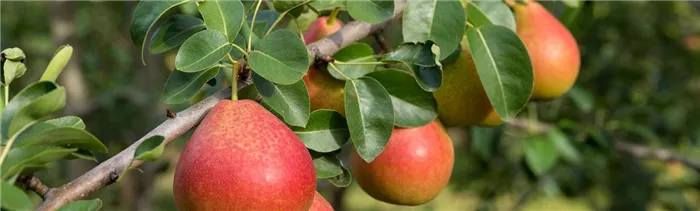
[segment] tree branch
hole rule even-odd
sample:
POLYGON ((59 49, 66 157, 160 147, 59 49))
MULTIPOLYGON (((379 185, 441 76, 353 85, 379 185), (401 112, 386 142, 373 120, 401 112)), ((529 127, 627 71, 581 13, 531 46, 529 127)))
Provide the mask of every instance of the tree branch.
MULTIPOLYGON (((652 159, 667 162, 675 161, 681 163, 687 167, 692 169, 700 173, 700 162, 684 157, 673 151, 668 149, 658 148, 652 148, 647 146, 635 144, 620 140, 615 140, 615 151, 626 154, 630 156, 642 159, 652 159)), ((523 119, 515 119, 507 123, 508 125, 517 128, 541 133, 546 132, 553 128, 555 126, 523 119)))
POLYGON ((34 192, 41 197, 44 198, 46 194, 50 191, 50 188, 42 183, 39 179, 32 175, 28 175, 26 176, 22 176, 18 178, 17 182, 22 185, 22 187, 26 190, 30 190, 34 192))
MULTIPOLYGON (((60 187, 51 189, 44 196, 45 200, 37 210, 55 210, 72 201, 85 198, 90 194, 102 188, 115 182, 118 177, 131 163, 130 168, 141 166, 142 161, 136 160, 132 161, 135 149, 146 139, 157 134, 165 137, 166 145, 196 126, 218 102, 231 96, 231 88, 222 90, 194 105, 178 113, 175 118, 167 119, 157 127, 127 148, 76 179, 60 187)), ((354 21, 347 24, 337 32, 325 38, 309 44, 307 48, 315 59, 333 54, 342 48, 367 36, 374 32, 387 26, 390 22, 401 18, 404 4, 404 0, 397 0, 395 4, 395 13, 393 19, 377 24, 372 24, 354 21)), ((240 78, 238 88, 242 89, 251 83, 251 77, 240 78)))

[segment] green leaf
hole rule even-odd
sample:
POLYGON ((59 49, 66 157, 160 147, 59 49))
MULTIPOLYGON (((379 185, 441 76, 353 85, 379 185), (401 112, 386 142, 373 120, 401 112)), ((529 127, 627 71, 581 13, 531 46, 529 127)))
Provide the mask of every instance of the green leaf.
POLYGON ((211 68, 226 56, 232 50, 232 45, 227 41, 225 36, 219 30, 205 30, 196 33, 185 41, 180 48, 176 56, 175 65, 178 70, 185 72, 196 72, 211 68))
POLYGON ((345 100, 346 116, 351 138, 356 149, 361 158, 367 162, 371 162, 381 153, 388 142, 393 130, 394 120, 394 114, 390 95, 384 87, 376 80, 368 77, 362 77, 357 79, 346 81, 345 88, 345 100))
POLYGON ((164 149, 165 143, 165 138, 159 135, 155 135, 148 138, 141 143, 136 149, 134 153, 134 160, 152 161, 157 159, 161 156, 164 149))
POLYGON ((308 52, 301 38, 292 32, 287 30, 277 30, 266 37, 253 52, 250 53, 248 62, 252 70, 262 77, 276 84, 289 85, 298 82, 306 73, 310 62, 308 52))
POLYGON ((204 71, 194 72, 184 72, 177 70, 173 71, 166 82, 163 94, 166 104, 178 104, 186 102, 197 94, 209 80, 215 78, 219 72, 220 67, 214 67, 204 71))
POLYGON ((238 96, 239 100, 242 99, 248 99, 256 101, 259 99, 259 95, 254 83, 249 85, 239 90, 238 96))
POLYGON ((552 128, 548 133, 548 138, 555 144, 559 154, 561 155, 563 159, 572 163, 579 163, 581 160, 579 153, 576 148, 572 144, 570 138, 566 136, 563 132, 556 128, 552 128))
POLYGON ((33 146, 64 146, 74 148, 79 148, 97 152, 107 153, 107 147, 94 136, 85 130, 73 127, 60 127, 44 123, 36 123, 28 128, 18 136, 14 144, 14 147, 19 148, 33 146))
POLYGON ((409 65, 416 65, 420 66, 429 67, 437 65, 436 57, 431 48, 434 46, 433 42, 429 41, 423 43, 404 43, 400 45, 397 49, 389 53, 383 57, 383 60, 390 62, 402 62, 409 65))
POLYGON ((26 65, 22 62, 18 61, 6 60, 5 61, 2 68, 3 79, 2 84, 9 85, 15 79, 17 79, 23 76, 27 69, 26 65))
POLYGON ((70 45, 64 45, 60 46, 54 56, 49 63, 45 71, 41 76, 40 81, 55 81, 63 70, 66 65, 70 59, 72 55, 73 49, 70 45))
POLYGON ((171 9, 189 1, 185 0, 181 0, 177 1, 141 1, 137 6, 133 14, 130 30, 131 38, 136 45, 141 47, 141 58, 144 65, 145 63, 144 53, 149 32, 151 29, 162 16, 171 9))
POLYGON ((577 85, 575 85, 569 90, 568 94, 575 106, 579 108, 582 111, 586 113, 590 112, 594 107, 595 105, 595 100, 593 94, 589 91, 582 87, 577 85))
POLYGON ((282 116, 285 122, 290 125, 303 127, 308 123, 310 112, 310 102, 308 92, 304 82, 300 80, 290 85, 282 85, 273 83, 253 72, 252 78, 258 92, 265 102, 267 103, 282 116))
POLYGON ((5 59, 15 61, 20 61, 26 58, 26 56, 23 51, 19 48, 16 47, 12 48, 8 48, 3 50, 2 53, 3 54, 5 59))
POLYGON ((337 159, 336 153, 326 153, 324 154, 310 151, 312 157, 316 172, 316 178, 331 178, 336 177, 343 174, 343 169, 338 158, 337 159))
POLYGON ((78 151, 73 152, 68 156, 63 159, 82 159, 95 162, 97 163, 98 162, 96 156, 95 158, 94 154, 87 150, 81 149, 76 150, 78 151))
POLYGON ((344 117, 336 111, 324 109, 320 109, 311 113, 308 124, 304 127, 292 127, 292 129, 296 134, 300 138, 307 148, 317 152, 323 152, 321 153, 331 152, 339 149, 349 140, 350 136, 347 123, 344 117))
POLYGON ((423 43, 405 43, 401 45, 394 51, 386 55, 383 59, 386 62, 396 62, 403 63, 413 74, 416 81, 421 88, 426 91, 431 92, 437 91, 437 89, 442 85, 442 72, 441 64, 437 60, 439 52, 438 48, 430 41, 423 43))
POLYGON ((313 1, 307 5, 314 7, 318 10, 328 10, 333 9, 337 7, 345 7, 345 1, 343 0, 320 0, 316 1, 313 1))
POLYGON ((277 12, 281 13, 289 10, 288 14, 289 14, 295 18, 299 17, 304 10, 303 4, 307 1, 293 0, 274 0, 273 3, 273 7, 277 12))
POLYGON ((44 121, 44 123, 45 123, 60 127, 72 127, 80 129, 85 129, 86 126, 82 119, 76 116, 63 116, 65 117, 61 117, 44 121))
MULTIPOLYGON (((250 13, 247 19, 248 23, 255 23, 254 32, 257 36, 262 37, 263 37, 269 28, 273 26, 271 25, 279 18, 281 14, 278 12, 274 10, 268 9, 270 10, 260 10, 257 15, 255 21, 253 21, 252 13, 251 15, 250 13)), ((247 41, 247 37, 245 37, 246 43, 247 41)))
POLYGON ((46 147, 18 148, 13 148, 7 155, 6 159, 2 165, 2 179, 8 179, 24 171, 26 167, 33 167, 42 165, 59 160, 78 150, 75 148, 67 148, 51 146, 46 147))
POLYGON ((65 89, 50 81, 41 81, 31 84, 22 90, 10 100, 2 114, 0 122, 2 138, 6 140, 17 132, 26 125, 60 109, 65 105, 65 89))
POLYGON ((33 210, 33 205, 29 197, 23 190, 18 187, 11 184, 4 180, 3 179, 0 183, 0 199, 0 206, 5 210, 33 210))
POLYGON ((194 34, 207 28, 206 27, 201 19, 187 15, 174 15, 165 21, 154 33, 151 39, 149 47, 149 53, 156 54, 163 53, 180 45, 188 38, 194 34))
POLYGON ((502 127, 496 127, 492 128, 488 127, 471 127, 471 143, 473 149, 485 160, 490 160, 492 155, 496 151, 494 150, 498 147, 498 143, 500 139, 500 135, 502 131, 502 127))
POLYGON ((422 90, 410 74, 396 69, 388 69, 380 71, 374 72, 367 75, 367 76, 375 79, 383 85, 391 96, 395 119, 395 125, 401 127, 418 127, 429 123, 437 117, 437 104, 432 93, 422 90))
POLYGON ((490 24, 500 25, 508 28, 514 31, 516 30, 516 25, 514 16, 509 7, 502 1, 475 1, 467 3, 467 12, 469 21, 477 27, 478 27, 490 24))
POLYGON ((554 142, 546 136, 540 135, 535 136, 530 136, 524 140, 524 150, 525 160, 528 166, 537 176, 541 176, 545 173, 555 165, 558 157, 558 151, 556 146, 554 142))
POLYGON ((330 178, 327 179, 330 183, 337 187, 348 187, 351 183, 353 179, 352 180, 352 175, 350 171, 346 168, 341 165, 342 169, 342 174, 339 175, 334 177, 330 178))
POLYGON ((505 27, 496 25, 486 25, 481 27, 467 29, 467 36, 470 50, 474 60, 480 80, 484 86, 485 91, 491 103, 498 114, 503 120, 507 121, 515 118, 518 113, 528 102, 534 87, 533 68, 525 46, 515 32, 505 27))
POLYGON ((430 40, 436 43, 440 48, 440 60, 445 58, 459 46, 463 34, 463 30, 466 26, 466 15, 461 3, 458 1, 423 0, 419 1, 407 1, 404 11, 402 29, 404 42, 410 42, 414 43, 423 42, 430 40))
POLYGON ((95 199, 91 200, 82 200, 74 201, 59 208, 58 211, 95 211, 99 210, 102 206, 103 202, 99 199, 95 199))
MULTIPOLYGON (((347 62, 375 62, 377 61, 374 56, 374 51, 371 46, 365 43, 356 42, 345 47, 333 55, 333 57, 336 61, 347 62)), ((358 65, 335 64, 338 70, 351 79, 359 78, 373 71, 374 71, 376 65, 358 65)), ((332 76, 340 80, 344 80, 346 79, 335 71, 328 71, 332 76)))
POLYGON ((204 20, 207 29, 212 30, 218 30, 224 34, 229 42, 233 42, 240 30, 245 16, 243 5, 240 0, 227 0, 223 1, 213 0, 200 2, 198 8, 204 20))
POLYGON ((388 20, 393 17, 394 9, 394 1, 378 0, 354 0, 350 1, 346 1, 346 5, 348 12, 353 19, 360 21, 374 24, 388 20))

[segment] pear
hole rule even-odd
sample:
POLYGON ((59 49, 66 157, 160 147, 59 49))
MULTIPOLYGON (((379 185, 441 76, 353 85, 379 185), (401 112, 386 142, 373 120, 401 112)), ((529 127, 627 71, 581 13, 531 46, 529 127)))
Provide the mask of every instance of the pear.
POLYGON ((580 53, 576 41, 569 30, 538 2, 526 0, 526 4, 518 3, 511 3, 515 16, 517 32, 525 45, 530 56, 534 69, 534 90, 532 95, 532 99, 537 100, 550 100, 559 97, 568 91, 573 85, 578 75, 580 67, 580 53))
MULTIPOLYGON (((344 115, 345 114, 344 95, 344 81, 333 78, 327 70, 312 66, 308 69, 307 74, 302 78, 305 84, 309 93, 311 107, 311 111, 322 109, 331 109, 339 112, 344 115)), ((332 25, 327 24, 328 17, 319 17, 308 29, 304 35, 304 40, 308 43, 316 41, 339 30, 344 24, 337 18, 332 25)))
POLYGON ((321 195, 317 192, 316 192, 310 209, 308 210, 311 211, 332 211, 334 210, 328 201, 321 195))
POLYGON ((176 206, 180 210, 308 210, 314 198, 316 183, 315 169, 311 157, 303 143, 286 125, 256 102, 249 100, 240 100, 236 101, 222 100, 210 111, 194 132, 181 155, 176 167, 173 186, 176 206))
POLYGON ((312 23, 304 34, 304 40, 306 44, 312 43, 338 31, 344 25, 342 21, 336 18, 332 24, 328 24, 329 17, 325 16, 321 16, 312 23))
POLYGON ((454 60, 443 65, 443 85, 433 94, 437 102, 439 118, 447 127, 467 125, 474 125, 492 127, 504 123, 495 111, 491 104, 480 80, 471 54, 469 50, 467 39, 463 38, 461 42, 460 52, 454 60))
POLYGON ((450 178, 454 161, 454 151, 452 143, 445 130, 438 121, 434 120, 426 125, 414 128, 395 128, 383 152, 370 163, 364 161, 354 149, 351 153, 351 169, 356 180, 362 189, 375 199, 389 203, 400 205, 418 205, 426 203, 432 200, 444 189, 450 178))

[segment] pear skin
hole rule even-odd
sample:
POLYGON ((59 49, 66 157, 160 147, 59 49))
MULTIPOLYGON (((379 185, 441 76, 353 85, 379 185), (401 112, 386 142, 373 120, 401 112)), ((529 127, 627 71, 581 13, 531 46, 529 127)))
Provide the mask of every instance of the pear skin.
MULTIPOLYGON (((303 79, 309 93, 311 107, 311 111, 322 109, 329 109, 337 111, 344 115, 345 115, 344 95, 344 81, 336 79, 330 75, 327 70, 317 68, 311 65, 303 79)), ((306 43, 314 42, 338 31, 344 24, 337 18, 332 25, 327 24, 328 18, 330 17, 322 16, 317 19, 307 30, 304 37, 306 43)))
POLYGON ((466 38, 461 40, 461 51, 455 60, 443 65, 443 85, 433 94, 437 102, 439 118, 447 127, 470 125, 486 126, 490 127, 497 126, 504 123, 493 108, 480 80, 472 57, 469 48, 466 38))
POLYGON ((310 155, 302 142, 285 124, 256 102, 249 100, 240 100, 236 101, 222 100, 210 111, 192 135, 180 157, 175 172, 173 189, 177 208, 183 210, 308 210, 314 198, 316 183, 315 169, 310 155))
POLYGON ((444 189, 448 182, 453 168, 454 158, 454 151, 452 143, 445 130, 438 121, 434 120, 426 125, 414 128, 395 128, 390 139, 383 152, 370 163, 364 161, 354 149, 351 153, 351 166, 354 177, 362 189, 375 199, 389 203, 400 205, 409 205, 413 206, 423 204, 432 200, 444 189))
POLYGON ((569 30, 538 2, 532 1, 526 1, 526 5, 519 3, 513 3, 511 4, 515 14, 517 33, 521 38, 526 47, 531 59, 534 69, 534 90, 532 95, 532 99, 537 100, 550 100, 558 97, 566 93, 574 84, 578 75, 580 67, 580 52, 576 41, 569 30))
POLYGON ((308 210, 311 211, 332 211, 334 210, 328 201, 321 195, 317 192, 316 192, 310 209, 308 210))
POLYGON ((327 23, 329 17, 325 16, 321 16, 312 23, 304 34, 304 40, 306 44, 312 43, 338 31, 344 25, 342 21, 336 18, 332 24, 327 23))

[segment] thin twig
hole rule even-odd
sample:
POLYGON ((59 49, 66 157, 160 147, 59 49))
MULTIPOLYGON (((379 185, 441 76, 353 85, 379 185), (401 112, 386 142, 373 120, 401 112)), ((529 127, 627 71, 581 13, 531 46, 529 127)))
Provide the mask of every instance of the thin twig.
POLYGON ((44 198, 47 193, 52 189, 45 185, 39 180, 39 179, 32 175, 25 175, 27 176, 22 176, 18 178, 17 183, 22 184, 22 186, 25 190, 29 190, 34 192, 41 197, 44 198))
MULTIPOLYGON (((676 152, 668 149, 658 148, 654 148, 642 145, 635 144, 621 140, 615 140, 615 150, 618 152, 642 159, 653 159, 667 162, 676 161, 681 163, 687 167, 692 169, 700 173, 700 162, 690 159, 680 155, 676 152)), ((547 132, 555 126, 525 119, 514 119, 508 122, 508 125, 520 129, 541 133, 547 132)))
MULTIPOLYGON (((67 184, 49 190, 45 195, 45 200, 37 210, 55 210, 72 201, 85 198, 90 194, 102 188, 115 182, 122 171, 126 170, 131 162, 130 168, 135 168, 141 165, 142 161, 136 160, 132 161, 135 149, 146 139, 157 134, 165 137, 166 144, 168 144, 194 127, 202 120, 209 110, 213 108, 219 101, 226 99, 231 95, 231 88, 222 90, 194 105, 176 114, 177 118, 167 120, 130 146, 111 158, 67 184)), ((372 24, 361 22, 350 22, 338 31, 328 37, 307 45, 309 51, 314 58, 319 58, 323 55, 331 55, 346 46, 361 39, 386 26, 392 21, 400 19, 405 1, 397 0, 395 6, 395 13, 393 19, 377 24, 372 24)), ((241 89, 252 83, 249 73, 248 77, 239 77, 238 89, 241 89)))
POLYGON ((390 50, 389 44, 388 43, 384 37, 378 32, 377 33, 373 33, 373 36, 378 44, 381 50, 380 54, 385 54, 389 52, 390 50))

